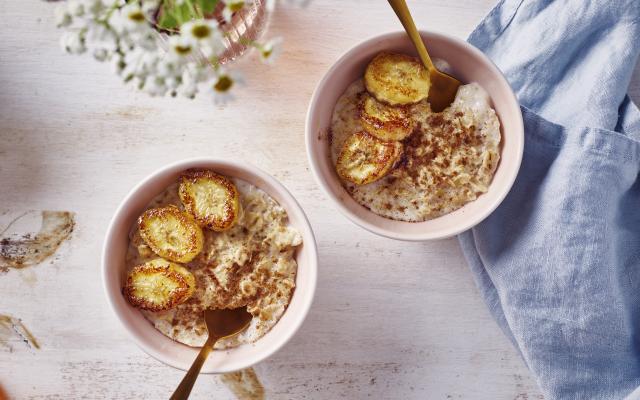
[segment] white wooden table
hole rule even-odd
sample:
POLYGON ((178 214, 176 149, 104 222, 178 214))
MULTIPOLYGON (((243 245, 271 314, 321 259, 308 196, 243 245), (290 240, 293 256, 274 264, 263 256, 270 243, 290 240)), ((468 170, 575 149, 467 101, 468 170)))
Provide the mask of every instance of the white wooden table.
MULTIPOLYGON (((108 307, 100 278, 100 251, 106 227, 118 203, 133 185, 156 169, 172 161, 195 156, 230 157, 254 163, 280 179, 302 203, 316 232, 320 255, 319 283, 314 306, 301 330, 284 349, 255 368, 269 399, 538 399, 542 397, 521 359, 490 317, 476 289, 455 239, 426 243, 404 243, 377 237, 359 228, 340 216, 310 175, 303 143, 305 111, 313 88, 331 63, 344 51, 370 35, 401 28, 385 1, 316 0, 305 10, 288 6, 278 9, 269 33, 286 37, 285 52, 275 68, 243 60, 242 67, 249 85, 232 105, 218 110, 205 96, 192 101, 181 99, 153 99, 123 86, 106 65, 94 62, 90 56, 77 57, 61 54, 52 16, 54 5, 40 1, 4 0, 0 1, 0 226, 24 210, 66 210, 76 212, 76 230, 51 259, 37 266, 0 274, 0 313, 20 318, 40 342, 40 350, 31 347, 9 329, 0 330, 0 386, 10 399, 130 398, 166 399, 184 374, 158 362, 135 347, 108 307)), ((420 27, 443 31, 464 38, 492 6, 495 0, 410 1, 420 27)), ((191 397, 197 399, 230 399, 235 398, 216 376, 201 376, 191 397)), ((631 90, 637 100, 640 96, 640 80, 638 70, 631 90)))

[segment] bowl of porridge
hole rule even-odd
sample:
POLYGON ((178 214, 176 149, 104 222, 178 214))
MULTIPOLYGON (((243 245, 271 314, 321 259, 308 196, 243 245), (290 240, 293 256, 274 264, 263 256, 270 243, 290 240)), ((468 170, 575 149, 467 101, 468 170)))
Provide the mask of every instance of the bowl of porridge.
POLYGON ((214 354, 203 364, 202 373, 222 373, 246 368, 266 358, 285 344, 301 325, 311 305, 316 285, 317 251, 313 233, 303 211, 291 194, 275 179, 255 167, 230 161, 206 159, 193 159, 172 164, 152 174, 132 190, 119 207, 108 229, 103 250, 102 274, 108 299, 117 316, 138 345, 147 353, 166 364, 185 370, 189 368, 207 337, 203 314, 206 309, 245 308, 253 316, 248 328, 239 334, 216 343, 214 354))
POLYGON ((432 111, 427 99, 430 82, 428 74, 417 58, 413 45, 404 32, 389 33, 369 39, 346 52, 329 70, 316 88, 308 109, 305 134, 308 157, 316 179, 341 212, 357 224, 376 234, 396 239, 420 241, 450 237, 473 227, 489 215, 507 195, 518 173, 524 146, 524 129, 519 105, 508 83, 499 70, 484 54, 466 42, 440 34, 422 31, 422 36, 436 65, 463 82, 452 105, 440 112, 432 111))

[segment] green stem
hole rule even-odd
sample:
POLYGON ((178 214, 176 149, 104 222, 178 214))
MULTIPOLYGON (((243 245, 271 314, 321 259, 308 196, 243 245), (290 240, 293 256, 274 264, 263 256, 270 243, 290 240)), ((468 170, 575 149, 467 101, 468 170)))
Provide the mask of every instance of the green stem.
POLYGON ((220 65, 219 59, 217 56, 213 56, 208 59, 208 60, 210 64, 216 71, 219 69, 220 65))
POLYGON ((107 24, 109 19, 115 10, 118 8, 117 3, 118 2, 114 2, 106 13, 103 18, 99 19, 96 19, 97 22, 107 24))
POLYGON ((259 50, 262 50, 264 46, 263 44, 257 41, 248 39, 249 38, 242 37, 237 41, 241 44, 248 47, 250 46, 255 48, 259 50))
POLYGON ((185 2, 188 6, 189 7, 193 17, 197 17, 198 19, 202 19, 203 17, 201 10, 194 5, 192 1, 193 0, 185 0, 185 2))

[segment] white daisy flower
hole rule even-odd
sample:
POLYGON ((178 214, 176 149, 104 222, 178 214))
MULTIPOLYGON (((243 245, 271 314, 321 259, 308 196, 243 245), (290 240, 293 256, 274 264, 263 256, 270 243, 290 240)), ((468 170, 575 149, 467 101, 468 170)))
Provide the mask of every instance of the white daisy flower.
POLYGON ((71 25, 72 21, 72 17, 68 10, 65 4, 61 4, 55 7, 54 13, 55 23, 58 28, 67 26, 71 25))
POLYGON ((190 84, 188 85, 183 83, 178 89, 178 93, 182 96, 190 99, 194 99, 198 91, 197 85, 190 84))
POLYGON ((234 13, 240 11, 244 8, 245 4, 245 0, 225 0, 225 6, 222 13, 223 17, 227 22, 231 22, 231 19, 234 13))
POLYGON ((208 83, 214 103, 218 105, 224 105, 233 100, 235 97, 232 92, 236 86, 240 86, 245 83, 242 75, 235 71, 227 71, 223 69, 219 69, 217 72, 215 78, 208 83))
POLYGON ((178 60, 184 59, 190 56, 194 53, 194 47, 191 41, 182 36, 174 35, 169 38, 169 50, 168 54, 170 58, 178 60))
POLYGON ((137 69, 137 76, 144 77, 148 75, 157 73, 157 69, 160 62, 162 58, 157 52, 144 52, 140 59, 139 65, 137 69))
POLYGON ((197 84, 203 82, 207 82, 212 74, 211 71, 212 71, 211 66, 194 63, 189 63, 184 70, 183 77, 183 82, 192 81, 197 84))
POLYGON ((175 95, 175 91, 179 86, 181 83, 181 81, 179 77, 172 76, 170 77, 165 78, 165 84, 170 91, 175 95))
POLYGON ((71 15, 76 16, 81 16, 84 14, 85 10, 83 2, 79 0, 68 0, 66 5, 68 10, 71 15))
POLYGON ((216 65, 218 56, 224 52, 225 48, 221 38, 220 41, 215 42, 201 45, 199 49, 202 54, 208 60, 212 63, 216 65))
POLYGON ((179 77, 181 74, 181 67, 179 63, 175 61, 171 60, 167 58, 163 58, 158 61, 155 69, 158 76, 165 78, 170 78, 179 77))
POLYGON ((135 46, 137 46, 151 52, 158 50, 158 38, 156 33, 147 27, 144 32, 135 32, 128 35, 135 46))
POLYGON ((125 53, 122 59, 122 64, 121 75, 126 82, 135 76, 140 76, 144 75, 144 67, 143 58, 145 55, 145 51, 139 48, 135 48, 125 53))
POLYGON ((104 8, 104 3, 100 0, 83 0, 84 8, 87 13, 92 15, 94 17, 99 17, 102 15, 100 15, 104 8))
POLYGON ((282 45, 283 39, 280 37, 276 37, 263 44, 258 47, 259 52, 260 60, 265 63, 271 65, 277 60, 280 55, 282 51, 282 45))
POLYGON ((164 78, 156 76, 148 76, 144 83, 143 90, 152 96, 164 96, 168 89, 165 83, 164 78))
POLYGON ((111 59, 110 62, 111 68, 113 72, 117 75, 121 75, 122 72, 125 66, 124 60, 122 56, 121 55, 116 53, 111 59))
POLYGON ((147 31, 150 28, 144 12, 138 3, 128 3, 116 12, 113 13, 109 20, 109 24, 117 31, 120 33, 139 33, 147 31))
MULTIPOLYGON (((108 62, 116 74, 120 75, 124 81, 153 96, 179 95, 192 98, 205 86, 219 105, 231 100, 236 87, 244 83, 240 74, 220 68, 218 62, 219 55, 224 51, 226 40, 215 20, 195 20, 182 25, 180 35, 170 35, 165 45, 151 22, 159 4, 157 0, 67 0, 66 5, 56 8, 55 23, 66 30, 60 40, 62 48, 69 53, 91 52, 97 60, 108 62)), ((267 63, 273 62, 279 53, 281 39, 277 38, 262 45, 255 45, 260 51, 260 57, 267 63)), ((247 4, 249 0, 226 0, 224 4, 227 20, 247 4)), ((187 0, 173 0, 175 4, 184 4, 187 0)))
POLYGON ((222 37, 218 27, 218 23, 214 20, 195 20, 184 23, 180 28, 180 33, 185 39, 193 44, 198 46, 204 50, 208 48, 215 50, 219 48, 222 42, 222 37))
POLYGON ((109 27, 103 24, 97 23, 90 23, 87 28, 86 40, 89 48, 94 49, 98 48, 100 49, 104 49, 110 52, 116 51, 118 47, 118 39, 114 31, 109 27))
POLYGON ((109 58, 110 54, 106 49, 102 48, 95 48, 92 52, 92 54, 96 60, 101 61, 101 62, 105 61, 109 58))
POLYGON ((198 91, 198 80, 192 74, 185 70, 182 76, 182 83, 178 89, 178 93, 182 96, 193 99, 196 95, 198 91))
POLYGON ((63 33, 61 37, 60 42, 62 49, 67 52, 73 54, 78 54, 82 53, 86 51, 84 33, 81 31, 68 31, 63 33))

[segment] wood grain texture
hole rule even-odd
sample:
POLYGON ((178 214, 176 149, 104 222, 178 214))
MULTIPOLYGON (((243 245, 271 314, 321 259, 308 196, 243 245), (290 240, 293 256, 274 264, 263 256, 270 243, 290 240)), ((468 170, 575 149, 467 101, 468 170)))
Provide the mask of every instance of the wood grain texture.
MULTIPOLYGON (((492 320, 477 291, 455 239, 426 243, 406 243, 379 238, 351 224, 334 209, 309 172, 303 142, 305 112, 314 86, 338 55, 368 36, 401 28, 385 1, 316 0, 305 10, 284 6, 276 12, 270 34, 285 36, 285 52, 275 68, 260 65, 253 57, 240 63, 248 84, 233 105, 217 109, 205 96, 192 101, 181 99, 153 99, 124 87, 106 66, 86 57, 65 56, 59 49, 52 4, 39 1, 3 0, 0 4, 0 88, 0 224, 24 210, 66 210, 76 213, 76 229, 54 257, 35 267, 0 274, 0 313, 19 317, 40 342, 41 350, 30 348, 18 336, 9 338, 9 347, 0 347, 0 391, 15 399, 126 398, 162 399, 170 394, 184 374, 147 356, 132 343, 107 306, 100 278, 100 253, 105 229, 118 203, 139 180, 169 162, 193 156, 227 157, 252 162, 280 179, 300 201, 316 231, 320 255, 319 283, 314 307, 300 331, 284 349, 255 368, 271 399, 462 399, 521 400, 542 398, 522 360, 492 320)), ((493 0, 410 1, 419 27, 447 32, 463 39, 492 6, 493 0)), ((193 399, 230 399, 234 397, 215 376, 201 376, 194 389, 193 399)), ((640 71, 636 72, 631 91, 636 100, 640 97, 640 71)))

